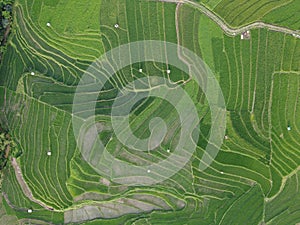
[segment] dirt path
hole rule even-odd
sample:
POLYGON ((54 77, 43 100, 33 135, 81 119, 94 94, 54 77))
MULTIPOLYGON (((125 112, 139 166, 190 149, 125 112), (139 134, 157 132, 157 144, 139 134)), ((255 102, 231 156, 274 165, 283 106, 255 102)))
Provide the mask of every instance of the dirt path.
MULTIPOLYGON (((6 27, 4 35, 2 40, 0 40, 1 42, 1 46, 5 46, 7 41, 7 39, 11 29, 11 25, 10 24, 6 27)), ((2 60, 2 56, 3 54, 1 51, 0 54, 0 64, 2 60)))
POLYGON ((30 189, 24 179, 20 168, 18 164, 17 163, 16 158, 12 158, 12 160, 11 162, 15 172, 17 180, 21 187, 23 191, 26 196, 27 197, 33 202, 37 203, 38 204, 44 208, 48 210, 49 210, 53 211, 54 209, 52 207, 48 206, 41 201, 34 198, 32 193, 30 189))
POLYGON ((9 206, 9 207, 18 211, 26 211, 28 210, 24 208, 20 208, 12 204, 9 199, 6 193, 4 192, 2 192, 2 196, 3 196, 6 202, 9 206))
POLYGON ((1 45, 4 46, 6 44, 7 40, 9 34, 11 29, 11 25, 10 24, 5 28, 5 32, 3 38, 1 42, 1 45))

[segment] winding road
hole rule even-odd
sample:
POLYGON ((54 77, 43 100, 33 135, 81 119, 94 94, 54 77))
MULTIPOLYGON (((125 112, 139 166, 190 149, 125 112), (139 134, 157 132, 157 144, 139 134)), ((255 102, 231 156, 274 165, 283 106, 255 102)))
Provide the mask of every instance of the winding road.
POLYGON ((274 25, 262 22, 255 22, 245 26, 238 28, 233 28, 231 27, 227 24, 217 15, 213 12, 208 9, 203 5, 189 0, 160 0, 158 1, 165 2, 175 3, 182 4, 187 4, 192 6, 197 9, 210 18, 221 27, 222 30, 227 34, 233 36, 244 32, 251 29, 262 28, 267 28, 267 29, 287 34, 289 34, 295 37, 300 38, 300 30, 294 30, 284 27, 274 25))

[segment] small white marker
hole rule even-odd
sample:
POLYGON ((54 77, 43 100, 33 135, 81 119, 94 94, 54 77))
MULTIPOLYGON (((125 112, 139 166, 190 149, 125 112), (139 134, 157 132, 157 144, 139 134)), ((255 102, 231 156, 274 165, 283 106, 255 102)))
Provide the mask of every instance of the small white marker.
POLYGON ((117 28, 119 27, 119 24, 115 24, 114 27, 117 28))
POLYGON ((51 151, 48 151, 47 154, 49 156, 51 156, 52 152, 51 154, 51 151))
POLYGON ((35 73, 33 72, 31 72, 31 75, 35 75, 35 73))
POLYGON ((148 169, 147 172, 148 173, 152 172, 148 169))
POLYGON ((46 25, 49 27, 52 25, 48 22, 46 25))
POLYGON ((289 127, 288 125, 287 130, 290 131, 291 129, 290 125, 289 127))
POLYGON ((170 153, 170 151, 171 150, 167 149, 167 152, 170 153))
POLYGON ((171 72, 171 70, 168 69, 167 72, 169 75, 171 72))
POLYGON ((139 72, 143 72, 143 71, 140 67, 139 72))
POLYGON ((224 172, 222 171, 219 173, 224 174, 224 172))
POLYGON ((28 213, 32 213, 33 212, 32 209, 28 209, 27 211, 28 213))

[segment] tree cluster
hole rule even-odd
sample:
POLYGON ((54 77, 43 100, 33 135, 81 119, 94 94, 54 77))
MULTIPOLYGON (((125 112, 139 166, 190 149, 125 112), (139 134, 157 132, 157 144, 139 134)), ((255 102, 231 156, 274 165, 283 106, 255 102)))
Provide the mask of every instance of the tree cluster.
POLYGON ((7 39, 6 35, 7 36, 9 32, 9 29, 7 33, 7 30, 11 24, 12 22, 12 7, 14 0, 0 0, 0 10, 1 8, 0 15, 0 43, 1 41, 0 56, 5 50, 5 40, 7 39))
POLYGON ((11 23, 12 19, 12 8, 13 0, 0 0, 1 16, 1 30, 3 30, 11 23))
POLYGON ((1 127, 0 130, 0 170, 2 170, 6 165, 10 157, 17 157, 19 156, 19 152, 16 144, 11 138, 10 134, 2 129, 1 127))

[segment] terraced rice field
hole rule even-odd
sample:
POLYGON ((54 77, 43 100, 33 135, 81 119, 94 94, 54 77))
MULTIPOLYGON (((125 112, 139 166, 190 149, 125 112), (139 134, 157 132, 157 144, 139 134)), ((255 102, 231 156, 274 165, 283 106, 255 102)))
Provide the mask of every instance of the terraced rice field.
POLYGON ((276 1, 260 0, 262 1, 252 0, 249 1, 245 0, 208 0, 201 2, 208 7, 212 9, 231 26, 236 27, 242 26, 257 21, 261 21, 282 26, 291 28, 295 30, 299 30, 300 26, 300 20, 298 15, 300 8, 299 2, 296 0, 280 0, 276 1))
MULTIPOLYGON (((60 224, 67 223, 80 224, 245 224, 294 224, 300 221, 298 185, 300 158, 299 150, 300 120, 299 116, 300 106, 300 40, 290 35, 263 29, 252 29, 250 40, 241 40, 240 36, 227 36, 221 28, 197 9, 186 4, 177 5, 173 3, 135 0, 97 0, 85 1, 43 0, 37 1, 17 0, 15 6, 14 30, 0 68, 0 106, 2 110, 0 120, 10 131, 22 154, 17 160, 21 173, 17 174, 12 165, 8 165, 4 172, 0 213, 2 221, 15 221, 40 224, 47 223, 60 224), (83 108, 74 115, 72 111, 74 94, 80 79, 91 64, 104 53, 120 45, 141 40, 160 40, 180 44, 196 53, 211 68, 221 87, 226 105, 226 136, 219 152, 212 164, 203 172, 199 167, 211 130, 210 108, 204 93, 186 73, 166 64, 149 61, 130 65, 118 71, 106 82, 97 99, 95 111, 98 127, 101 131, 99 137, 114 157, 134 165, 146 165, 166 159, 177 143, 180 126, 179 116, 172 105, 162 99, 150 97, 136 104, 130 115, 130 126, 134 134, 142 139, 150 135, 149 124, 152 118, 161 117, 168 128, 166 138, 153 152, 137 152, 133 147, 124 145, 115 135, 110 118, 111 109, 120 89, 136 79, 159 76, 179 85, 187 92, 195 105, 200 119, 200 132, 196 150, 191 158, 178 173, 160 183, 150 186, 120 184, 98 174, 83 158, 77 146, 73 131, 72 117, 81 121, 95 112, 83 109, 92 100, 89 93, 83 93, 86 98, 80 104, 83 108), (19 182, 20 174, 32 192, 32 197, 19 182)), ((267 21, 272 21, 272 13, 296 2, 277 1, 283 6, 275 10, 273 3, 248 1, 242 7, 234 1, 224 1, 209 1, 217 13, 232 26, 239 26, 259 19, 255 13, 256 7, 260 7, 267 21), (239 10, 233 10, 232 6, 239 6, 239 10)), ((288 20, 282 24, 296 30, 299 23, 288 20)))

